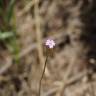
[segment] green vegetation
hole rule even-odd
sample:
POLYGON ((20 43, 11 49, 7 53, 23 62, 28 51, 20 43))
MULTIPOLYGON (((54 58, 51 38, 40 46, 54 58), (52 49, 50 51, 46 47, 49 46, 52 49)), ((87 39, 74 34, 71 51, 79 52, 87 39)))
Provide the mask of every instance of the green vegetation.
POLYGON ((10 1, 6 0, 0 0, 0 19, 1 17, 0 24, 0 41, 4 43, 4 44, 13 55, 13 57, 16 61, 17 64, 18 59, 19 47, 17 41, 16 37, 17 39, 16 29, 16 21, 14 13, 15 0, 8 0, 10 1), (11 22, 12 20, 13 22, 14 23, 11 22))

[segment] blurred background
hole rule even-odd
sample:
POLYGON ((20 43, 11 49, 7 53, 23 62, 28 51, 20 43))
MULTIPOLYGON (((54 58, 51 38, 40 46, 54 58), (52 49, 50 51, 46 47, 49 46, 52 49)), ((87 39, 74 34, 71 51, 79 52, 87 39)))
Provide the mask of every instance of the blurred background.
POLYGON ((52 39, 56 42, 56 46, 53 50, 52 56, 49 56, 46 68, 42 82, 41 92, 41 96, 96 96, 96 73, 95 75, 96 69, 96 13, 96 0, 0 0, 0 96, 38 96, 39 84, 40 80, 43 70, 44 64, 46 57, 46 53, 45 42, 48 38, 52 39))

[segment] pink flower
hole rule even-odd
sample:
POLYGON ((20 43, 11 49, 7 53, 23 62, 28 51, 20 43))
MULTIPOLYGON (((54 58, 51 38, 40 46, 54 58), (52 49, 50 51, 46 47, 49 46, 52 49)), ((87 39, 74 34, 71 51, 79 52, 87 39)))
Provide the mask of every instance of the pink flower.
POLYGON ((47 47, 48 45, 48 48, 52 49, 52 47, 53 49, 56 44, 54 41, 55 40, 48 39, 45 44, 47 47))

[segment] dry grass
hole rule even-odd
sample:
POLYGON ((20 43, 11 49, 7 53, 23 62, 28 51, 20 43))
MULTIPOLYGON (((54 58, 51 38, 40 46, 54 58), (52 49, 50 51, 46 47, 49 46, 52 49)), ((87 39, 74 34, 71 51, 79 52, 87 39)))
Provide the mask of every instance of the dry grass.
POLYGON ((80 41, 80 37, 83 31, 84 25, 82 21, 80 16, 82 12, 80 8, 83 6, 83 0, 79 1, 75 4, 72 1, 68 0, 29 0, 28 4, 25 7, 22 0, 21 1, 20 3, 16 3, 14 12, 16 15, 16 24, 17 32, 19 36, 18 41, 19 41, 20 49, 21 49, 18 57, 19 57, 20 61, 19 64, 15 64, 12 60, 12 55, 9 55, 11 53, 4 52, 7 54, 6 56, 3 52, 1 57, 5 58, 1 60, 0 61, 7 61, 2 63, 7 63, 1 67, 0 68, 0 96, 38 96, 38 89, 42 71, 46 56, 45 54, 44 43, 47 38, 51 38, 55 40, 56 44, 56 48, 54 50, 54 55, 48 59, 46 71, 44 77, 42 81, 41 96, 95 96, 96 94, 95 90, 96 88, 96 78, 93 78, 96 74, 92 72, 92 80, 89 81, 88 74, 89 76, 89 70, 86 70, 86 64, 87 66, 88 62, 86 59, 86 53, 88 49, 85 47, 84 43, 80 41))

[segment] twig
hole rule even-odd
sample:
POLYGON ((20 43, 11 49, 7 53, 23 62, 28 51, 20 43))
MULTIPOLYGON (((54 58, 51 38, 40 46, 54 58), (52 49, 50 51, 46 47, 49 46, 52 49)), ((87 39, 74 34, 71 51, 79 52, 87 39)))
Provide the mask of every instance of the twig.
POLYGON ((62 80, 63 84, 61 84, 59 91, 56 95, 57 96, 63 96, 63 93, 66 87, 71 84, 77 81, 86 75, 87 75, 87 74, 86 70, 85 72, 83 72, 73 77, 72 78, 65 81, 65 79, 63 82, 62 80))
POLYGON ((87 75, 87 72, 85 71, 78 74, 79 75, 74 76, 71 78, 66 82, 66 86, 67 86, 81 79, 83 79, 81 78, 87 75))
POLYGON ((91 81, 90 84, 91 82, 90 86, 91 92, 91 96, 95 96, 94 87, 91 81))
POLYGON ((63 93, 66 86, 66 83, 69 77, 72 72, 73 68, 75 64, 74 60, 76 59, 72 58, 72 60, 67 69, 67 72, 65 73, 65 77, 63 82, 64 84, 63 83, 60 89, 60 96, 63 96, 63 93))
POLYGON ((11 58, 9 57, 10 58, 6 58, 6 62, 7 62, 5 66, 4 64, 4 66, 0 68, 0 76, 2 74, 10 68, 13 63, 12 62, 11 58))
POLYGON ((34 2, 33 0, 29 2, 24 8, 18 15, 19 16, 21 16, 29 11, 34 4, 39 2, 39 0, 36 1, 38 2, 34 2))
MULTIPOLYGON (((84 75, 85 77, 87 73, 85 71, 78 74, 79 75, 74 76, 67 81, 65 85, 65 88, 70 85, 78 81, 84 77, 84 75)), ((60 87, 54 87, 56 88, 52 89, 50 89, 47 93, 46 92, 44 96, 49 96, 54 93, 56 93, 56 91, 58 91, 60 87)), ((61 81, 60 83, 60 86, 62 85, 61 81)), ((63 81, 62 80, 62 82, 63 82, 63 81)), ((59 94, 59 96, 60 96, 60 95, 59 94)))
POLYGON ((35 3, 34 8, 35 19, 36 27, 36 33, 37 39, 36 37, 37 41, 37 48, 40 62, 41 65, 44 64, 43 50, 42 45, 42 34, 41 30, 40 26, 41 28, 40 24, 40 20, 39 11, 39 7, 38 6, 39 2, 37 3, 38 0, 34 0, 35 3))
MULTIPOLYGON (((81 87, 76 89, 74 93, 81 93, 81 92, 86 90, 90 88, 89 87, 92 85, 89 83, 85 84, 84 83, 81 87)), ((94 82, 96 81, 92 82, 92 84, 95 84, 96 82, 94 82)), ((71 94, 71 96, 74 96, 74 94, 71 94)))

